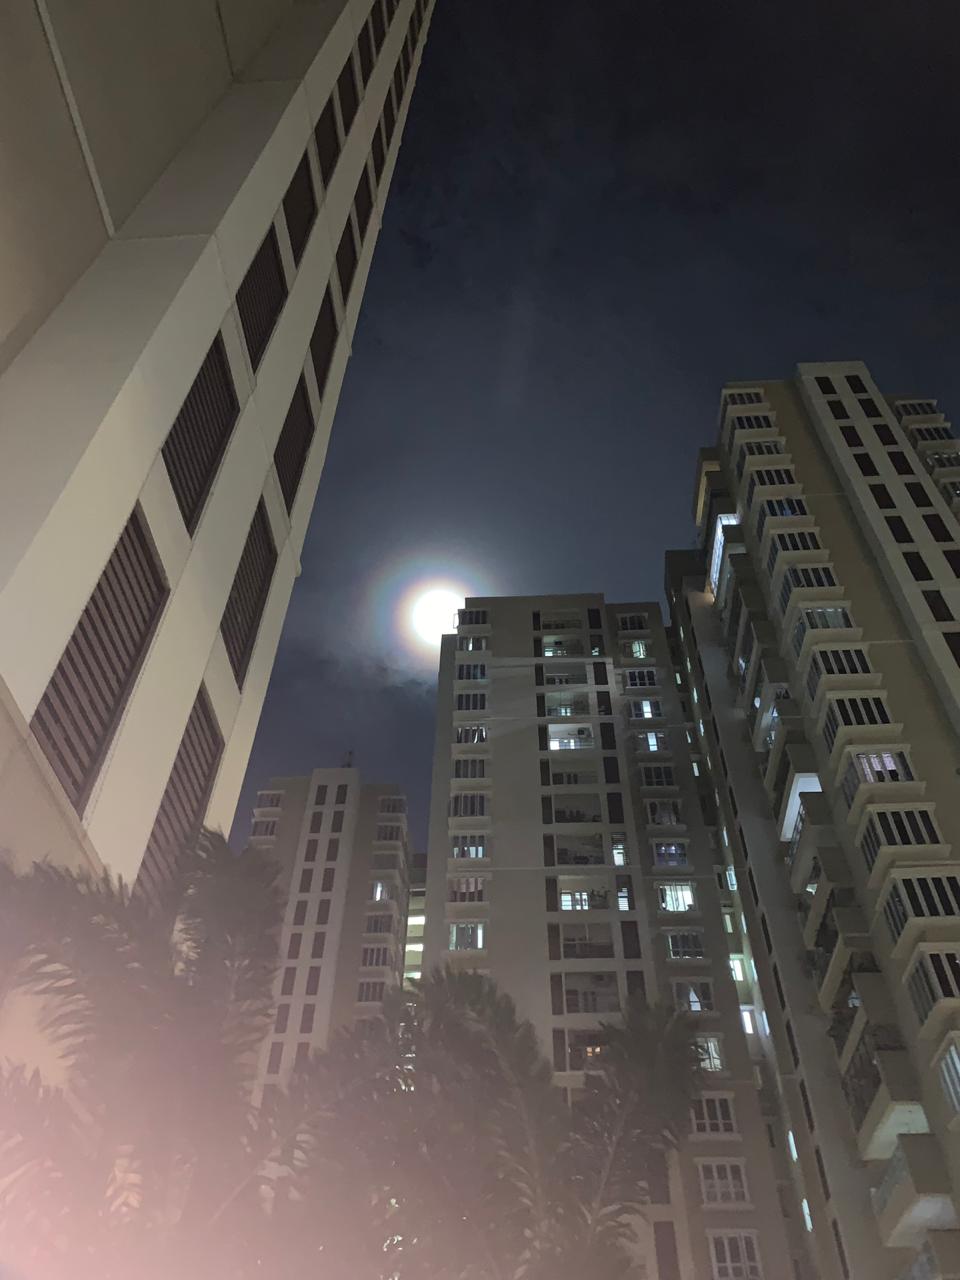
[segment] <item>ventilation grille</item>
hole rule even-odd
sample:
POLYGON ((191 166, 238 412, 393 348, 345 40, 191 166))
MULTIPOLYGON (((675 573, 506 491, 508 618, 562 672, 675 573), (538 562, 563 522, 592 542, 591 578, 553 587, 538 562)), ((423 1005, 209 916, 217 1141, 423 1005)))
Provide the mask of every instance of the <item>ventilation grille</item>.
POLYGON ((269 589, 277 557, 265 507, 261 498, 252 522, 221 622, 221 632, 238 686, 242 687, 269 589))
POLYGON ((252 367, 257 370, 286 298, 287 292, 275 230, 272 226, 257 252, 237 292, 237 304, 252 367))
POLYGON ((292 509, 314 433, 314 423, 304 380, 301 376, 289 407, 274 454, 274 461, 288 514, 292 509))

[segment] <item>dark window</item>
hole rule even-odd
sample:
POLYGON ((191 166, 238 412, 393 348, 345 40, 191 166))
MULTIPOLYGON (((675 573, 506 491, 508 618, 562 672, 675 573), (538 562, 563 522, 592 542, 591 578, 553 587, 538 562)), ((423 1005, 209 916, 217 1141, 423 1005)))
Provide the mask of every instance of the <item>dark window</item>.
POLYGON ((602 626, 601 611, 596 608, 588 608, 588 627, 593 630, 600 630, 602 626))
POLYGON ((620 782, 620 776, 618 760, 615 756, 604 756, 604 779, 607 784, 616 784, 620 782))
POLYGON ((831 1224, 837 1250, 838 1258, 843 1276, 845 1280, 850 1280, 850 1270, 837 1221, 834 1219, 831 1224))
POLYGON ((238 686, 242 688, 248 664, 251 656, 276 563, 276 552, 264 503, 261 499, 255 512, 221 621, 221 632, 238 686))
POLYGON ((822 1190, 825 1200, 829 1201, 831 1194, 830 1188, 822 1155, 819 1147, 815 1147, 814 1154, 822 1190))
POLYGON ((786 1006, 785 995, 777 966, 773 965, 773 977, 779 1004, 782 1010, 786 1006))
POLYGON ((138 888, 157 900, 162 894, 163 887, 175 878, 182 853, 193 845, 205 813, 223 750, 223 739, 208 700, 205 687, 201 684, 168 779, 147 844, 137 883, 138 888))
MULTIPOLYGON (((858 404, 866 417, 871 418, 882 417, 881 412, 872 398, 866 397, 858 400, 858 404)), ((874 424, 878 435, 884 444, 893 444, 894 440, 889 427, 885 424, 874 424)))
POLYGON ((308 904, 306 898, 296 901, 293 919, 293 925, 299 927, 304 925, 306 920, 306 913, 308 904))
POLYGON ((361 29, 358 38, 358 45, 361 79, 363 85, 367 86, 373 67, 375 58, 372 33, 369 24, 365 24, 361 29))
POLYGON ((252 368, 256 371, 260 363, 287 296, 287 289, 275 229, 272 224, 265 238, 257 251, 237 292, 236 300, 252 368))
POLYGON ((547 928, 548 938, 548 955, 550 960, 559 960, 561 956, 560 933, 559 926, 555 924, 548 924, 547 928))
POLYGON ((772 953, 772 941, 768 924, 765 917, 761 915, 761 928, 768 953, 772 953))
POLYGON ((799 1083, 799 1091, 808 1129, 812 1132, 814 1129, 814 1118, 805 1082, 801 1080, 799 1083))
POLYGON ((553 836, 548 834, 544 834, 543 839, 543 857, 545 866, 555 866, 555 841, 553 836))
POLYGON ((624 822, 622 795, 618 792, 611 792, 607 794, 608 817, 608 821, 613 824, 619 824, 624 822))
POLYGON ((545 894, 545 910, 549 912, 556 912, 559 908, 557 879, 549 877, 544 880, 545 894))
POLYGON ((674 1225, 668 1221, 658 1221, 653 1224, 657 1275, 662 1280, 680 1280, 680 1271, 674 1225))
POLYGON ((274 1031, 278 1034, 282 1034, 286 1032, 289 1022, 290 1004, 281 1004, 277 1006, 274 1031))
POLYGON ((399 60, 394 73, 393 82, 393 90, 398 109, 402 106, 404 87, 404 75, 401 62, 399 60))
POLYGON ((621 921, 621 933, 624 959, 641 959, 641 950, 637 921, 621 921))
POLYGON ((305 1004, 302 1009, 301 1015, 300 1030, 300 1034, 311 1034, 314 1026, 315 1005, 311 1004, 305 1004))
POLYGON ((832 379, 826 376, 817 376, 815 380, 820 391, 825 395, 834 395, 836 392, 832 379))
POLYGON ((305 152, 294 173, 283 200, 283 206, 294 262, 299 265, 317 213, 317 205, 307 152, 305 152))
POLYGON ((905 543, 913 542, 914 540, 904 520, 901 517, 895 516, 893 517, 887 517, 887 523, 892 535, 897 542, 902 544, 905 543))
POLYGON ((80 811, 115 729, 167 595, 167 587, 138 507, 128 520, 30 721, 32 730, 72 804, 80 811))
POLYGON ((608 676, 606 664, 603 662, 597 662, 593 664, 594 682, 596 685, 605 686, 608 684, 608 676))
POLYGON ((348 136, 359 105, 359 97, 353 64, 352 57, 348 57, 337 81, 337 89, 340 105, 344 137, 348 136))
POLYGON ((846 381, 851 391, 856 395, 866 395, 867 389, 862 379, 859 375, 847 375, 846 381))
POLYGON ((295 967, 287 967, 284 969, 281 986, 281 994, 287 996, 293 993, 297 971, 295 967))
POLYGON ((612 714, 612 703, 610 693, 600 689, 597 693, 597 702, 598 714, 602 716, 608 716, 612 714))
POLYGON ((346 303, 358 263, 358 257, 352 222, 348 217, 337 251, 336 258, 337 268, 344 305, 346 303))
POLYGON ((335 312, 329 285, 324 295, 310 341, 310 347, 318 386, 319 394, 323 396, 338 334, 335 312))
POLYGON ((329 187, 340 153, 340 143, 332 95, 323 110, 314 131, 320 170, 324 184, 329 187))
POLYGON ((870 491, 878 507, 883 510, 895 509, 895 503, 887 487, 882 484, 869 485, 870 491))
POLYGON ((944 549, 943 554, 947 561, 955 576, 960 577, 960 551, 953 549, 944 549))
POLYGON ((544 825, 550 825, 553 821, 553 810, 551 797, 547 796, 542 796, 541 800, 542 812, 542 821, 544 825))
POLYGON ((302 939, 302 934, 298 932, 290 935, 288 946, 287 958, 293 960, 297 959, 300 954, 302 939))
POLYGON ((276 1041, 271 1044, 267 1067, 267 1074, 276 1074, 279 1072, 282 1060, 283 1048, 283 1041, 276 1041))
POLYGON ((346 803, 348 792, 348 784, 338 784, 335 795, 335 799, 334 803, 337 805, 342 805, 346 803))
POLYGON ((923 517, 925 524, 936 541, 943 543, 953 541, 953 538, 944 521, 938 514, 925 514, 923 517))
POLYGON ((388 89, 384 105, 382 120, 385 143, 389 150, 396 123, 396 111, 393 99, 390 90, 388 89))
POLYGON ((602 721, 600 725, 601 745, 602 750, 614 750, 616 746, 615 729, 613 722, 609 721, 602 721))
POLYGON ((193 533, 205 500, 239 412, 239 406, 221 335, 218 334, 206 356, 164 443, 162 452, 169 478, 188 532, 193 533))
POLYGON ((321 892, 327 893, 332 891, 334 887, 335 872, 335 868, 331 867, 327 867, 322 871, 321 892))
POLYGON ((562 1030, 553 1030, 553 1065, 555 1071, 564 1071, 567 1069, 566 1058, 566 1047, 565 1032, 562 1030))
MULTIPOLYGON (((312 966, 309 968, 306 985, 306 995, 316 995, 318 991, 321 973, 321 966, 312 966)), ((314 940, 316 943, 316 937, 323 937, 323 934, 316 935, 314 940)))
POLYGON ((373 207, 373 201, 368 174, 365 165, 360 174, 354 200, 354 209, 356 214, 361 243, 365 237, 373 207))
POLYGON ((628 999, 639 1002, 646 1003, 646 995, 645 976, 642 970, 627 970, 626 975, 627 991, 628 999))
POLYGON ((337 861, 339 849, 339 839, 333 838, 328 841, 326 857, 326 861, 331 862, 337 861))
POLYGON ((786 1034, 794 1067, 799 1066, 799 1053, 793 1028, 791 1023, 788 1020, 785 1025, 786 1034))
POLYGON ((323 813, 318 811, 317 811, 312 814, 310 827, 310 831, 313 835, 321 831, 323 823, 323 813))
POLYGON ((905 487, 910 495, 915 505, 919 508, 926 508, 933 505, 932 499, 923 484, 919 482, 906 482, 905 487))
POLYGON ((385 38, 386 30, 386 24, 381 0, 375 0, 370 16, 375 54, 378 54, 385 38))
POLYGON ((913 475, 914 473, 909 461, 903 451, 899 450, 892 450, 887 454, 897 474, 902 476, 913 475))
POLYGON ((551 1004, 552 1015, 559 1016, 565 1014, 565 1006, 563 988, 563 981, 561 973, 550 974, 551 1004))
MULTIPOLYGON (((552 779, 550 762, 547 760, 540 760, 540 780, 542 786, 548 786, 552 785, 552 779)), ((558 774, 558 780, 562 782, 562 775, 558 774)))
POLYGON ((840 420, 845 419, 849 417, 849 413, 841 400, 835 399, 827 402, 830 409, 835 419, 840 420))
POLYGON ((922 592, 933 617, 937 622, 949 622, 954 621, 953 615, 940 591, 931 590, 922 592))
POLYGON ((866 477, 874 477, 879 474, 878 470, 872 458, 867 453, 855 453, 853 456, 862 474, 866 477))
POLYGON ((840 429, 846 444, 851 448, 862 448, 862 440, 856 428, 852 425, 842 425, 840 429))
POLYGON ((327 784, 319 784, 316 789, 314 804, 317 806, 322 806, 326 804, 327 796, 327 784))
POLYGON ((294 1062, 294 1071, 300 1071, 306 1069, 309 1063, 310 1051, 310 1045, 306 1042, 299 1042, 296 1047, 294 1062))
POLYGON ((288 513, 291 512, 315 430, 315 426, 304 379, 301 375, 289 406, 274 453, 274 463, 288 513))
POLYGON ((338 810, 333 813, 331 829, 333 832, 337 833, 341 832, 343 828, 344 814, 344 810, 338 810))
POLYGON ((309 839, 306 843, 304 858, 304 862, 315 862, 318 854, 318 841, 315 839, 309 839))
POLYGON ((313 871, 311 868, 304 868, 301 872, 300 884, 298 892, 302 894, 306 894, 310 892, 312 887, 313 871))
POLYGON ((960 632, 943 632, 943 637, 946 642, 957 665, 960 666, 960 632))
POLYGON ((932 581, 932 576, 926 563, 922 556, 916 552, 904 552, 904 560, 914 579, 919 582, 932 581))
POLYGON ((376 182, 379 184, 385 165, 386 151, 381 128, 379 124, 374 133, 371 146, 371 155, 376 182))

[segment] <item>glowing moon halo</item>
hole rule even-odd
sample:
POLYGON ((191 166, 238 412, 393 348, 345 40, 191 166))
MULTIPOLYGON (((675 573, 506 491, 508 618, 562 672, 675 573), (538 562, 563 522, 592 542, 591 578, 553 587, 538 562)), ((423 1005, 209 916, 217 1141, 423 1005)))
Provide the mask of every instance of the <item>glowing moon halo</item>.
POLYGON ((464 594, 446 586, 426 586, 413 596, 409 612, 409 622, 415 637, 423 645, 435 649, 439 648, 442 636, 454 630, 456 611, 464 604, 464 594))

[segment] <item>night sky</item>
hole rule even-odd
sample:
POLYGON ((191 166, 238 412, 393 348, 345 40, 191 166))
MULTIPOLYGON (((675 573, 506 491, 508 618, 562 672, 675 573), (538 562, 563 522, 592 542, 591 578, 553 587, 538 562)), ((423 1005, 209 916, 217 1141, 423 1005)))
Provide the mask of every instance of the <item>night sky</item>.
POLYGON ((399 590, 418 579, 457 578, 483 594, 602 591, 612 600, 659 597, 664 549, 692 543, 691 496, 696 450, 714 442, 719 389, 724 380, 786 377, 801 360, 864 359, 886 392, 936 396, 948 414, 960 406, 957 363, 960 200, 956 6, 950 3, 750 0, 437 0, 294 596, 234 829, 245 836, 252 793, 269 775, 340 764, 348 747, 367 780, 399 781, 409 792, 415 838, 424 842, 433 738, 434 671, 414 661, 393 617, 399 590))

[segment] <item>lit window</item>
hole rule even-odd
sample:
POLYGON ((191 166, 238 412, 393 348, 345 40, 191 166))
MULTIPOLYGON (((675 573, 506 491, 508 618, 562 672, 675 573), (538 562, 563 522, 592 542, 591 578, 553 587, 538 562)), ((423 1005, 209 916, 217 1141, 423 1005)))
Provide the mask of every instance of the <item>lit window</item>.
POLYGON ((701 1069, 705 1071, 718 1072, 723 1070, 723 1063, 720 1038, 715 1036, 699 1036, 694 1039, 700 1060, 701 1069))
POLYGON ((625 866, 627 861, 626 856, 626 838, 624 834, 620 833, 615 833, 611 839, 611 851, 613 864, 616 866, 625 866))
POLYGON ((693 773, 695 777, 700 777, 700 769, 698 761, 692 761, 692 767, 693 773))
POLYGON ((732 955, 729 960, 731 973, 736 982, 744 982, 745 975, 742 956, 732 955))
POLYGON ((727 933, 734 934, 734 923, 732 913, 728 911, 724 911, 723 914, 724 929, 727 933))
POLYGON ((805 1197, 801 1199, 801 1208, 805 1226, 808 1232, 813 1232, 813 1227, 812 1217, 808 1201, 805 1197))
POLYGON ((481 921, 476 922, 451 924, 449 935, 449 950, 480 950, 484 948, 485 940, 485 924, 481 921))
POLYGON ((741 1006, 740 1011, 743 1028, 746 1034, 750 1035, 755 1034, 756 1029, 754 1020, 753 1009, 749 1006, 741 1006))
POLYGON ((694 891, 692 882, 670 882, 657 885, 659 906, 660 910, 670 912, 683 912, 695 909, 694 891))
POLYGON ((728 888, 732 891, 737 891, 737 878, 735 869, 731 866, 726 866, 726 877, 728 888))
POLYGON ((798 1162, 798 1152, 794 1134, 792 1129, 788 1129, 787 1134, 787 1145, 793 1162, 798 1162))
POLYGON ((760 1026, 764 1035, 768 1037, 770 1036, 770 1030, 768 1017, 764 1009, 760 1009, 758 1014, 760 1026))

